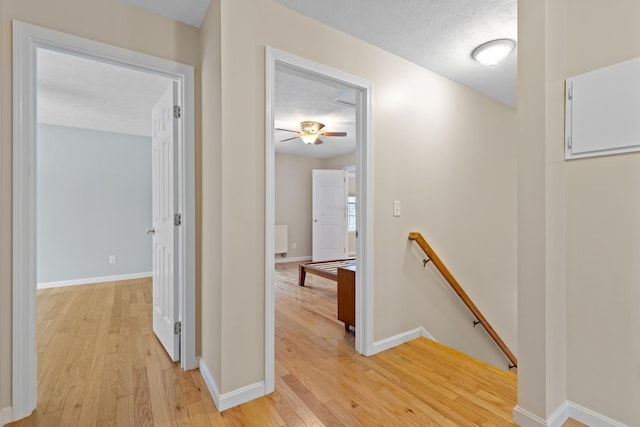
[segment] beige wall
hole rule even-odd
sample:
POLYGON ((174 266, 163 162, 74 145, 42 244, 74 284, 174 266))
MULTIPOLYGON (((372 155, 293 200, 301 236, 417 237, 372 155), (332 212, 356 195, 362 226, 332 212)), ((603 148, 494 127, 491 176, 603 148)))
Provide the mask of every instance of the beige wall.
POLYGON ((342 169, 348 166, 355 166, 356 162, 355 156, 355 152, 347 154, 325 160, 325 169, 342 169))
POLYGON ((289 245, 286 258, 276 255, 276 260, 302 257, 310 257, 312 253, 311 221, 312 213, 312 169, 325 169, 325 160, 277 153, 275 157, 275 224, 288 225, 289 245), (294 242, 297 248, 292 247, 294 242))
POLYGON ((219 0, 212 0, 201 29, 202 79, 202 152, 199 165, 202 171, 202 192, 201 203, 202 233, 200 241, 202 262, 199 269, 202 284, 200 304, 201 318, 201 355, 217 384, 221 384, 221 357, 222 321, 221 242, 222 228, 220 203, 222 195, 221 166, 221 84, 221 39, 220 22, 221 6, 219 0))
MULTIPOLYGON (((317 159, 286 154, 276 153, 275 160, 275 216, 276 224, 288 225, 289 241, 287 256, 283 258, 277 255, 275 261, 303 257, 312 257, 312 230, 310 220, 312 213, 312 169, 341 169, 346 166, 355 165, 355 153, 328 159, 317 159), (296 243, 296 248, 293 248, 293 243, 296 243)), ((351 233, 349 239, 349 251, 355 251, 355 234, 351 233)), ((349 178, 349 189, 355 196, 355 178, 349 178)))
POLYGON ((563 101, 563 92, 553 91, 563 82, 557 77, 558 46, 553 46, 556 26, 548 25, 549 21, 556 22, 564 17, 561 3, 554 0, 542 1, 525 1, 518 2, 518 125, 519 129, 518 142, 518 330, 519 346, 518 393, 519 407, 546 420, 566 399, 565 349, 566 331, 564 314, 565 298, 564 267, 564 177, 562 169, 562 115, 557 121, 557 101, 563 101))
MULTIPOLYGON (((516 193, 515 110, 335 30, 301 16, 268 0, 221 0, 222 79, 221 182, 222 233, 221 270, 222 319, 220 388, 223 393, 263 380, 264 308, 264 76, 265 46, 272 46, 371 80, 375 87, 374 126, 374 177, 375 316, 374 333, 376 341, 424 325, 441 340, 465 349, 468 342, 477 343, 486 357, 506 367, 506 363, 481 330, 471 328, 471 317, 441 284, 426 271, 406 238, 409 230, 423 231, 511 347, 516 351, 516 193), (391 201, 403 201, 403 217, 392 218, 391 201), (448 313, 440 307, 453 307, 448 313)), ((203 345, 203 359, 209 364, 208 350, 203 345)), ((204 135, 204 147, 212 142, 204 135)), ((204 165, 210 157, 203 153, 204 165)), ((209 280, 203 273, 203 284, 209 280)))
POLYGON ((640 154, 630 154, 564 161, 564 82, 566 78, 640 56, 640 30, 637 25, 640 14, 640 4, 635 0, 625 0, 613 3, 603 0, 550 0, 535 2, 520 0, 519 5, 519 85, 520 147, 518 168, 519 180, 519 317, 520 360, 519 375, 519 406, 543 418, 548 418, 566 399, 628 425, 640 425, 640 341, 637 334, 640 329, 640 265, 637 261, 640 238, 638 215, 640 208, 640 154))
MULTIPOLYGON (((567 181, 567 349, 568 396, 570 400, 629 425, 640 425, 640 298, 640 153, 569 161, 565 166, 567 181)), ((605 0, 565 0, 567 9, 566 32, 566 78, 640 56, 640 3, 636 0, 622 0, 611 3, 605 0)))
POLYGON ((1 0, 0 5, 1 56, 0 93, 0 181, 0 281, 0 409, 11 406, 11 237, 12 139, 11 135, 12 85, 12 48, 11 23, 14 19, 122 47, 192 65, 199 67, 200 57, 198 31, 194 28, 129 6, 115 0, 1 0))

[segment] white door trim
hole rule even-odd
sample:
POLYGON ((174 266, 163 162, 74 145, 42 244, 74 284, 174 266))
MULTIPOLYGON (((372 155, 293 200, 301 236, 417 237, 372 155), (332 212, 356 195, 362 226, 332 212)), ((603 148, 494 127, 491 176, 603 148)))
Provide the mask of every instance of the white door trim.
POLYGON ((180 309, 182 325, 181 350, 181 366, 185 369, 197 368, 195 325, 195 162, 195 94, 194 67, 32 25, 13 21, 13 247, 12 388, 12 406, 14 419, 19 419, 29 415, 36 406, 37 397, 36 304, 36 187, 35 167, 36 129, 36 52, 38 48, 47 48, 164 76, 179 82, 181 87, 180 97, 182 112, 179 147, 179 169, 178 173, 179 199, 183 221, 180 232, 180 309))
POLYGON ((359 208, 357 214, 359 236, 356 243, 358 280, 356 282, 356 352, 366 355, 373 354, 373 181, 373 152, 372 119, 373 86, 372 82, 315 62, 266 46, 265 83, 266 87, 265 166, 265 348, 265 392, 270 393, 275 389, 275 277, 273 248, 274 244, 275 205, 275 160, 274 127, 275 82, 276 66, 298 71, 311 77, 315 76, 324 79, 330 79, 355 88, 357 93, 356 123, 357 127, 356 156, 357 191, 359 208))

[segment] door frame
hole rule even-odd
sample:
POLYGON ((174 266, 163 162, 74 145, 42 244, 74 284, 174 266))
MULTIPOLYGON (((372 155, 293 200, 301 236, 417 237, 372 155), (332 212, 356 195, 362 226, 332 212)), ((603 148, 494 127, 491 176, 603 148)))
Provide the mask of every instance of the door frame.
POLYGON ((13 21, 13 199, 12 308, 12 410, 14 420, 26 417, 35 409, 37 402, 37 362, 36 329, 37 308, 36 293, 36 174, 37 106, 37 48, 46 48, 166 77, 179 82, 182 119, 180 125, 178 148, 178 198, 183 220, 179 233, 179 306, 182 325, 181 348, 181 368, 192 369, 197 367, 196 349, 195 228, 195 99, 194 68, 191 66, 17 21, 13 21))
POLYGON ((267 46, 266 50, 265 73, 266 102, 265 111, 265 298, 265 390, 267 394, 275 390, 275 263, 273 249, 274 245, 275 203, 275 144, 274 137, 275 81, 276 69, 283 69, 303 74, 306 77, 333 81, 349 86, 356 90, 356 167, 358 203, 357 220, 359 234, 356 243, 356 266, 358 273, 356 284, 356 308, 355 349, 359 354, 368 355, 374 354, 373 347, 373 145, 372 122, 373 83, 367 80, 310 60, 267 46))

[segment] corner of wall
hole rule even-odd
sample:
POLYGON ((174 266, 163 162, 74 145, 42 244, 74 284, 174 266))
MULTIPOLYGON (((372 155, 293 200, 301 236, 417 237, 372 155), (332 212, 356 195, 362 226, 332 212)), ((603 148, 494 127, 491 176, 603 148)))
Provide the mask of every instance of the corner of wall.
POLYGON ((513 420, 518 426, 525 427, 561 427, 565 421, 569 418, 569 407, 568 402, 564 402, 561 406, 557 408, 549 418, 545 420, 517 405, 513 410, 513 420))
POLYGON ((199 367, 201 374, 219 412, 221 412, 250 401, 266 395, 265 383, 263 381, 245 386, 227 393, 221 394, 215 380, 212 375, 205 362, 201 359, 199 363, 199 367))
POLYGON ((545 420, 518 406, 513 409, 513 420, 518 426, 525 427, 560 427, 570 418, 592 427, 626 427, 626 425, 582 406, 569 401, 565 401, 545 420))
POLYGON ((199 361, 199 369, 205 383, 211 396, 214 401, 215 406, 220 410, 220 392, 215 380, 211 372, 204 361, 201 358, 199 361))
POLYGON ((4 426, 6 424, 13 421, 13 414, 12 407, 7 407, 0 410, 0 425, 4 426))
POLYGON ((370 356, 389 349, 400 345, 420 337, 423 337, 436 342, 438 341, 424 327, 420 327, 415 329, 403 332, 399 334, 374 342, 370 352, 366 355, 370 356))

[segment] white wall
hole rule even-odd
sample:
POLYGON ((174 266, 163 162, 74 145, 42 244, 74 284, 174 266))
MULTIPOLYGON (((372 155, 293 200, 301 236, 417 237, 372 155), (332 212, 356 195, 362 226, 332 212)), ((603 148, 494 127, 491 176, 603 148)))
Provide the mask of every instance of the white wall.
POLYGON ((37 230, 37 283, 55 282, 152 272, 152 238, 144 232, 151 226, 151 139, 147 137, 42 124, 38 128, 37 155, 37 230), (115 264, 108 264, 110 254, 118 257, 115 264))

